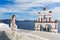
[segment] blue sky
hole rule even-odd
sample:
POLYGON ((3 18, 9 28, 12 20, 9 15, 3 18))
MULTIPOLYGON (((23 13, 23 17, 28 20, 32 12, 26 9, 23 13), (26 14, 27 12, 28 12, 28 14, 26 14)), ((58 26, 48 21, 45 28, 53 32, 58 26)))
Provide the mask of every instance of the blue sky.
POLYGON ((14 13, 16 16, 16 20, 36 20, 38 17, 38 12, 41 11, 43 10, 41 9, 45 6, 47 9, 48 10, 52 10, 52 19, 54 20, 55 19, 59 19, 60 21, 60 0, 0 0, 0 19, 11 19, 11 17, 14 13))

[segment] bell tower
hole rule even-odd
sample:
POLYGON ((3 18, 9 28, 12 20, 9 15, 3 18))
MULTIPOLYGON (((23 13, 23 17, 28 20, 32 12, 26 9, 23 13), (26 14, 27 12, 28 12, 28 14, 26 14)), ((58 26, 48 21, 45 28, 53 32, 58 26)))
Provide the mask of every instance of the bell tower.
POLYGON ((46 14, 47 20, 47 22, 51 22, 51 19, 52 11, 50 11, 46 14))
POLYGON ((44 20, 41 20, 46 22, 47 19, 46 14, 47 14, 46 7, 43 7, 42 13, 43 17, 41 18, 44 20))
POLYGON ((38 12, 38 21, 41 22, 42 22, 42 18, 43 16, 41 12, 38 12))

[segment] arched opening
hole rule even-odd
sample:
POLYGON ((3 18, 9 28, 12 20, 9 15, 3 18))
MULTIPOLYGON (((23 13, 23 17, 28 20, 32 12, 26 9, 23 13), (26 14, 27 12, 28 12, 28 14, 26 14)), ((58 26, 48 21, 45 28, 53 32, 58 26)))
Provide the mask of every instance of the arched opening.
POLYGON ((35 30, 39 31, 38 27, 39 29, 39 23, 37 26, 37 29, 35 30))
POLYGON ((51 32, 51 28, 52 26, 48 24, 46 26, 46 30, 47 32, 51 32))
POLYGON ((40 25, 40 31, 43 31, 43 27, 44 26, 40 25))

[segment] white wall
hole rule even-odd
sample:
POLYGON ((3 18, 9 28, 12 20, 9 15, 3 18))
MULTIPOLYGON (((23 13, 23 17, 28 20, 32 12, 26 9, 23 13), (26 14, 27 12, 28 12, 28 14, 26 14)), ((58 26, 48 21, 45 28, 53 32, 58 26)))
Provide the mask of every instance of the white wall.
POLYGON ((40 30, 40 25, 44 26, 42 27, 47 27, 47 24, 51 25, 53 30, 54 28, 55 30, 55 24, 57 29, 58 28, 58 24, 57 26, 58 23, 54 24, 56 23, 35 23, 35 30, 38 30, 36 29, 40 30), (37 29, 38 24, 39 26, 37 29))

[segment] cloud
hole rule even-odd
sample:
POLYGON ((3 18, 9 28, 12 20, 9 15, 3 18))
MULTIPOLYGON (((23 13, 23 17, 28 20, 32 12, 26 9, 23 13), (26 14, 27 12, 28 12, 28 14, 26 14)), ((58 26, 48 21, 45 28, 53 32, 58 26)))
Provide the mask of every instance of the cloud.
POLYGON ((58 13, 60 13, 60 7, 55 7, 53 10, 53 12, 58 13))
POLYGON ((42 9, 40 8, 36 9, 38 7, 44 7, 45 5, 49 6, 49 3, 51 6, 53 1, 51 0, 14 0, 15 4, 11 5, 5 5, 4 7, 0 7, 0 12, 26 12, 30 14, 33 14, 39 12, 37 11, 41 11, 38 9, 42 9), (35 9, 31 9, 32 8, 34 8, 35 6, 35 9), (47 3, 48 3, 48 4, 47 5, 47 3), (31 11, 28 11, 29 10, 31 11))
MULTIPOLYGON (((56 18, 58 18, 58 16, 57 17, 55 13, 60 13, 59 10, 60 10, 60 6, 59 5, 60 3, 59 3, 60 1, 59 0, 13 0, 14 1, 10 0, 10 3, 8 4, 3 5, 3 7, 2 6, 0 6, 0 13, 12 13, 13 14, 13 13, 18 13, 19 15, 16 14, 17 15, 17 18, 21 19, 19 17, 23 17, 20 14, 23 13, 24 16, 26 14, 27 15, 27 12, 30 16, 32 16, 31 19, 34 17, 34 18, 37 18, 37 16, 36 16, 38 12, 41 11, 42 7, 45 7, 46 6, 48 10, 53 9, 52 11, 53 11, 53 16, 55 15, 56 18), (15 4, 12 5, 11 1, 15 4), (58 5, 56 3, 58 3, 58 5), (10 4, 11 4, 11 5, 10 4), (57 5, 57 6, 56 5, 57 5), (50 8, 51 7, 51 8, 50 8), (59 8, 58 7, 59 7, 59 8), (54 8, 54 9, 53 8, 54 8)), ((3 15, 3 14, 0 14, 3 15)), ((58 14, 57 14, 58 15, 58 14)), ((24 19, 25 19, 25 18, 24 19)))
MULTIPOLYGON (((40 7, 44 7, 45 5, 48 5, 49 6, 48 4, 51 4, 56 1, 59 2, 59 0, 14 0, 15 4, 12 5, 5 5, 6 8, 3 7, 3 8, 0 7, 0 12, 23 12, 27 10, 27 11, 30 10, 30 8, 32 8, 32 7, 37 7, 40 6, 40 7), (2 9, 2 10, 1 10, 2 9)), ((10 0, 11 2, 12 0, 10 0)), ((33 9, 32 9, 33 10, 33 9)))
MULTIPOLYGON (((44 5, 40 3, 44 1, 32 0, 14 0, 15 4, 11 5, 4 5, 4 7, 0 7, 0 12, 25 12, 25 11, 30 9, 31 7, 35 7, 39 6, 43 7, 44 5), (21 3, 22 3, 22 4, 21 5, 21 3)), ((10 1, 11 1, 12 0, 10 0, 10 1)), ((46 3, 46 0, 45 1, 46 3)), ((32 10, 33 10, 33 9, 32 8, 32 10)))
POLYGON ((60 0, 50 0, 53 2, 60 2, 60 0))
POLYGON ((59 19, 60 21, 60 7, 54 7, 56 8, 52 9, 52 15, 53 19, 59 19))
POLYGON ((2 13, 6 12, 4 13, 9 12, 21 12, 23 11, 16 8, 6 8, 0 7, 0 13, 2 13))

